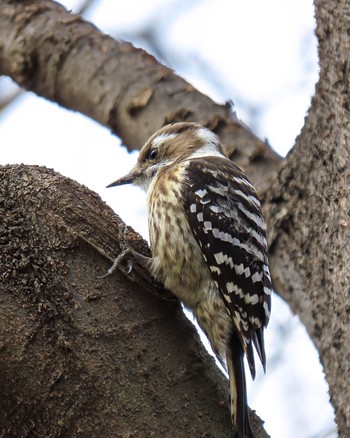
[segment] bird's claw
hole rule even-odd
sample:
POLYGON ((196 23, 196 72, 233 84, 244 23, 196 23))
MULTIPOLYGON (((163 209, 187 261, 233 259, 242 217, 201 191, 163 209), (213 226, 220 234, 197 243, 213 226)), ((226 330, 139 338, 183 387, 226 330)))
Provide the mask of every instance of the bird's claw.
MULTIPOLYGON (((107 277, 113 273, 118 267, 127 254, 133 253, 132 252, 132 250, 130 250, 127 242, 125 236, 127 232, 128 228, 125 224, 121 224, 119 230, 119 241, 122 242, 121 245, 121 251, 118 256, 114 260, 112 265, 105 274, 95 277, 98 279, 103 279, 107 277)), ((126 275, 129 275, 131 273, 133 266, 132 267, 132 262, 128 257, 127 262, 127 268, 126 275)))

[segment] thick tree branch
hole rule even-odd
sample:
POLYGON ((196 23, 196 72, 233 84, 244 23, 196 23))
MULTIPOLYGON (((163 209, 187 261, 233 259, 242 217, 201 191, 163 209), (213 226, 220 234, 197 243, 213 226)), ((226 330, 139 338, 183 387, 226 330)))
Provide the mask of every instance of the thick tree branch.
POLYGON ((69 109, 83 113, 109 128, 120 137, 129 149, 139 148, 150 135, 166 123, 183 120, 199 121, 219 134, 227 151, 242 167, 246 168, 259 189, 263 190, 269 184, 269 177, 277 168, 280 160, 269 147, 255 136, 232 115, 229 105, 220 106, 194 89, 191 85, 157 62, 155 58, 125 42, 119 42, 100 32, 91 24, 84 21, 81 17, 70 14, 60 5, 49 0, 23 1, 0 1, 0 74, 8 75, 22 86, 69 109))
MULTIPOLYGON (((96 195, 78 184, 46 169, 33 166, 0 166, 0 267, 0 370, 0 435, 9 438, 23 436, 58 437, 124 437, 132 434, 136 437, 202 437, 228 437, 233 435, 227 400, 227 382, 203 348, 194 329, 185 317, 177 301, 169 302, 154 297, 145 290, 145 283, 162 293, 140 266, 135 265, 131 275, 126 277, 119 270, 105 280, 95 279, 110 266, 105 257, 113 258, 120 249, 117 240, 121 221, 96 195)), ((127 234, 128 244, 144 250, 147 246, 131 228, 127 234)), ((267 438, 254 414, 253 423, 259 430, 256 437, 267 438)))
POLYGON ((264 198, 270 225, 270 258, 275 287, 299 316, 305 325, 318 350, 330 388, 331 399, 335 408, 340 437, 350 437, 350 394, 349 387, 350 365, 350 253, 349 249, 350 239, 350 155, 349 151, 350 139, 350 70, 348 58, 350 51, 350 11, 348 1, 336 1, 317 0, 316 5, 317 28, 321 69, 320 78, 304 128, 273 185, 264 198))

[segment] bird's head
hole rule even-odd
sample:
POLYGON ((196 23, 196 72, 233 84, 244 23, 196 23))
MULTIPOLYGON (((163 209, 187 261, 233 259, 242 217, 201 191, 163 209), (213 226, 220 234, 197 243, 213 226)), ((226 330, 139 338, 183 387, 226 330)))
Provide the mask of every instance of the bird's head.
POLYGON ((224 156, 218 137, 211 131, 198 124, 189 122, 182 122, 164 126, 149 138, 141 150, 136 164, 126 176, 120 178, 107 186, 110 187, 132 183, 141 187, 147 190, 153 179, 162 169, 166 168, 170 169, 173 165, 192 158, 207 156, 224 156))

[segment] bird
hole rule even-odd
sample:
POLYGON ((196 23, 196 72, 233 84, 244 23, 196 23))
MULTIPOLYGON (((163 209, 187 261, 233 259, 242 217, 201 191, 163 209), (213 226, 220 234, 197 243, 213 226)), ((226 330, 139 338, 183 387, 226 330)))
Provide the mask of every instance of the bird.
POLYGON ((130 172, 107 186, 112 187, 127 184, 133 184, 147 191, 147 202, 149 233, 152 257, 146 259, 152 275, 183 302, 184 306, 191 310, 201 328, 207 337, 216 356, 228 373, 231 417, 234 429, 239 438, 254 438, 249 418, 244 361, 245 355, 253 380, 256 372, 254 354, 254 349, 266 371, 266 357, 264 343, 264 331, 270 318, 272 285, 267 252, 266 227, 256 190, 240 168, 226 156, 217 135, 207 128, 195 122, 177 122, 163 127, 150 137, 140 151, 137 162, 130 172))

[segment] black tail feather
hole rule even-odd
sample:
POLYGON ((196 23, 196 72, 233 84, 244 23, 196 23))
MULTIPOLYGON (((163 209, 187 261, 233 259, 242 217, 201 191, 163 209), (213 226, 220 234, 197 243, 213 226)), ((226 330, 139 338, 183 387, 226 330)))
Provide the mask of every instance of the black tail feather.
POLYGON ((231 350, 228 354, 227 360, 230 382, 230 399, 232 421, 236 429, 239 438, 255 438, 251 428, 249 420, 249 415, 247 402, 246 383, 243 358, 244 360, 244 354, 242 345, 237 335, 232 333, 231 350))
POLYGON ((252 343, 250 342, 247 346, 246 354, 248 363, 252 378, 254 381, 256 373, 254 356, 253 347, 252 343))
POLYGON ((264 343, 263 331, 263 327, 259 327, 261 328, 255 330, 253 335, 252 338, 253 342, 262 364, 265 373, 266 371, 266 359, 264 343))

